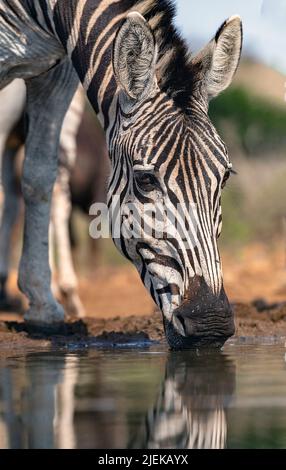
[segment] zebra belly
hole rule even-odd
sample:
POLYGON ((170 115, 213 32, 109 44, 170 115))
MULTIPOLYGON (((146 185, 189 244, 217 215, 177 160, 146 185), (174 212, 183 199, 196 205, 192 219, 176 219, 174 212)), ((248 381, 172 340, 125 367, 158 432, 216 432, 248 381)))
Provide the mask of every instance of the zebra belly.
POLYGON ((10 0, 8 6, 4 0, 0 0, 0 89, 3 88, 16 78, 28 79, 40 75, 51 68, 65 56, 65 52, 59 41, 50 33, 37 24, 25 10, 18 0, 10 0))

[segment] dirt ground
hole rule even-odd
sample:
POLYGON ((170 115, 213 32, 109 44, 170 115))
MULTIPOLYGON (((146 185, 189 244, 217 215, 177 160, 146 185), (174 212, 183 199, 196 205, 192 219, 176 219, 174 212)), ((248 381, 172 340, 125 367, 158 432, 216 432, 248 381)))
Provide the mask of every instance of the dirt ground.
MULTIPOLYGON (((131 266, 99 268, 93 275, 81 276, 80 283, 80 293, 88 315, 82 322, 68 322, 64 329, 51 335, 36 331, 28 330, 22 322, 22 316, 15 313, 0 313, 0 354, 5 355, 14 350, 19 351, 24 348, 38 348, 98 345, 109 346, 128 343, 146 344, 150 341, 165 341, 160 314, 142 285, 136 272, 131 266)), ((222 255, 226 290, 234 307, 238 336, 286 336, 286 264, 284 247, 278 245, 273 249, 263 245, 255 245, 236 252, 235 256, 227 252, 222 255)), ((16 296, 20 295, 16 287, 16 273, 12 274, 10 282, 10 291, 16 296)))

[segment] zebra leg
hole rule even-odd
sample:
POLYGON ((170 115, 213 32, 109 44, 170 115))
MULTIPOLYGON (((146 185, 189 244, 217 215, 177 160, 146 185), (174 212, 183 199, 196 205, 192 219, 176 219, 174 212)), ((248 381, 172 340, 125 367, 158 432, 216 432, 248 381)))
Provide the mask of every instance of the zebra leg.
POLYGON ((20 201, 20 195, 17 189, 15 179, 15 160, 17 149, 6 149, 3 156, 2 172, 3 198, 4 198, 3 203, 2 216, 0 228, 0 306, 2 310, 21 310, 22 308, 20 299, 13 299, 8 296, 6 288, 8 278, 11 246, 11 236, 13 228, 18 216, 20 201))
MULTIPOLYGON (((5 146, 8 135, 5 131, 3 131, 1 126, 0 131, 0 238, 3 233, 2 226, 3 228, 3 218, 5 199, 3 180, 4 180, 3 169, 3 162, 5 150, 5 146)), ((5 292, 6 292, 7 275, 6 271, 2 274, 0 270, 0 300, 2 304, 6 298, 5 292)), ((2 264, 2 260, 4 256, 3 250, 2 250, 0 245, 0 265, 2 264)))
POLYGON ((25 315, 25 321, 40 326, 50 326, 55 327, 64 321, 64 311, 54 298, 51 289, 51 274, 49 264, 49 224, 52 192, 57 173, 58 150, 61 126, 66 112, 77 87, 78 81, 69 60, 65 59, 59 65, 38 77, 26 81, 27 87, 27 105, 28 133, 26 143, 26 154, 24 164, 22 180, 22 188, 25 205, 25 217, 23 249, 19 272, 19 287, 29 300, 29 309, 25 315))
MULTIPOLYGON (((9 150, 7 146, 7 141, 10 134, 11 137, 11 131, 19 120, 23 112, 26 99, 26 88, 23 80, 17 79, 12 81, 9 85, 0 90, 0 103, 1 107, 0 124, 0 181, 1 202, 0 245, 0 305, 1 309, 9 310, 14 308, 13 302, 7 301, 6 283, 7 283, 11 234, 12 229, 17 215, 19 199, 15 185, 14 172, 14 158, 21 142, 13 143, 9 150)), ((15 307, 19 308, 21 303, 17 302, 15 307)))
MULTIPOLYGON (((51 272, 51 288, 53 295, 56 299, 60 300, 61 297, 58 285, 56 278, 57 269, 56 265, 55 240, 54 228, 53 217, 53 209, 54 195, 53 193, 52 202, 52 206, 51 219, 49 229, 49 261, 51 272)), ((56 189, 56 184, 55 187, 56 189)))
POLYGON ((77 91, 74 97, 64 120, 60 140, 59 166, 59 170, 52 201, 52 220, 54 240, 56 245, 58 264, 58 289, 64 299, 64 303, 67 313, 74 317, 80 318, 84 317, 84 308, 81 302, 78 292, 78 284, 72 258, 72 253, 69 230, 69 221, 71 213, 71 196, 69 187, 71 172, 74 167, 77 155, 77 134, 82 120, 85 104, 85 98, 81 85, 77 91))
POLYGON ((68 169, 61 166, 59 170, 59 174, 56 183, 52 203, 52 219, 54 240, 56 244, 58 259, 58 288, 65 301, 64 305, 68 314, 83 319, 85 312, 78 293, 78 284, 76 275, 73 264, 71 247, 69 233, 69 220, 71 212, 71 205, 69 183, 70 173, 68 169))

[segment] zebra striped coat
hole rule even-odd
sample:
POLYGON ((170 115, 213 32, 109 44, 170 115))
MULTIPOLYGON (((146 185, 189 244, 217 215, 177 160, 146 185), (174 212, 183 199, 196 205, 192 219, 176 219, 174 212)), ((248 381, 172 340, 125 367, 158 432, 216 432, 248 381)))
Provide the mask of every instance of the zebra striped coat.
POLYGON ((30 0, 2 0, 0 4, 1 60, 0 80, 3 87, 13 78, 20 77, 26 80, 28 92, 29 133, 23 179, 24 196, 26 203, 26 229, 19 278, 19 286, 29 296, 30 306, 25 319, 34 324, 54 325, 63 319, 63 312, 50 293, 46 243, 50 196, 57 165, 52 156, 58 143, 58 126, 62 120, 76 85, 75 71, 83 84, 89 99, 105 130, 112 166, 109 188, 108 205, 120 209, 119 228, 115 227, 115 243, 124 255, 136 266, 145 285, 162 311, 167 338, 172 348, 197 347, 206 344, 220 347, 234 331, 233 316, 222 283, 221 266, 217 243, 221 228, 221 190, 230 175, 231 166, 226 148, 207 116, 209 100, 228 87, 237 68, 241 52, 242 32, 240 17, 233 16, 223 24, 214 38, 197 56, 193 57, 173 25, 174 11, 172 2, 165 0, 40 0, 36 3, 30 0), (46 153, 36 165, 36 155, 42 139, 49 142, 46 153))

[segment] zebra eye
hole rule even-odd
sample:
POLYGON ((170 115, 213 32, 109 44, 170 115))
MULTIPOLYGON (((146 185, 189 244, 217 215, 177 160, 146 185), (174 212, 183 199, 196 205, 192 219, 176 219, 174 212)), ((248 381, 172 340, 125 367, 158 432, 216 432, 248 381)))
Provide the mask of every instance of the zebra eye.
POLYGON ((150 192, 160 188, 159 180, 155 177, 153 173, 150 173, 142 171, 138 171, 136 172, 135 173, 135 179, 137 184, 139 188, 145 192, 150 192))

